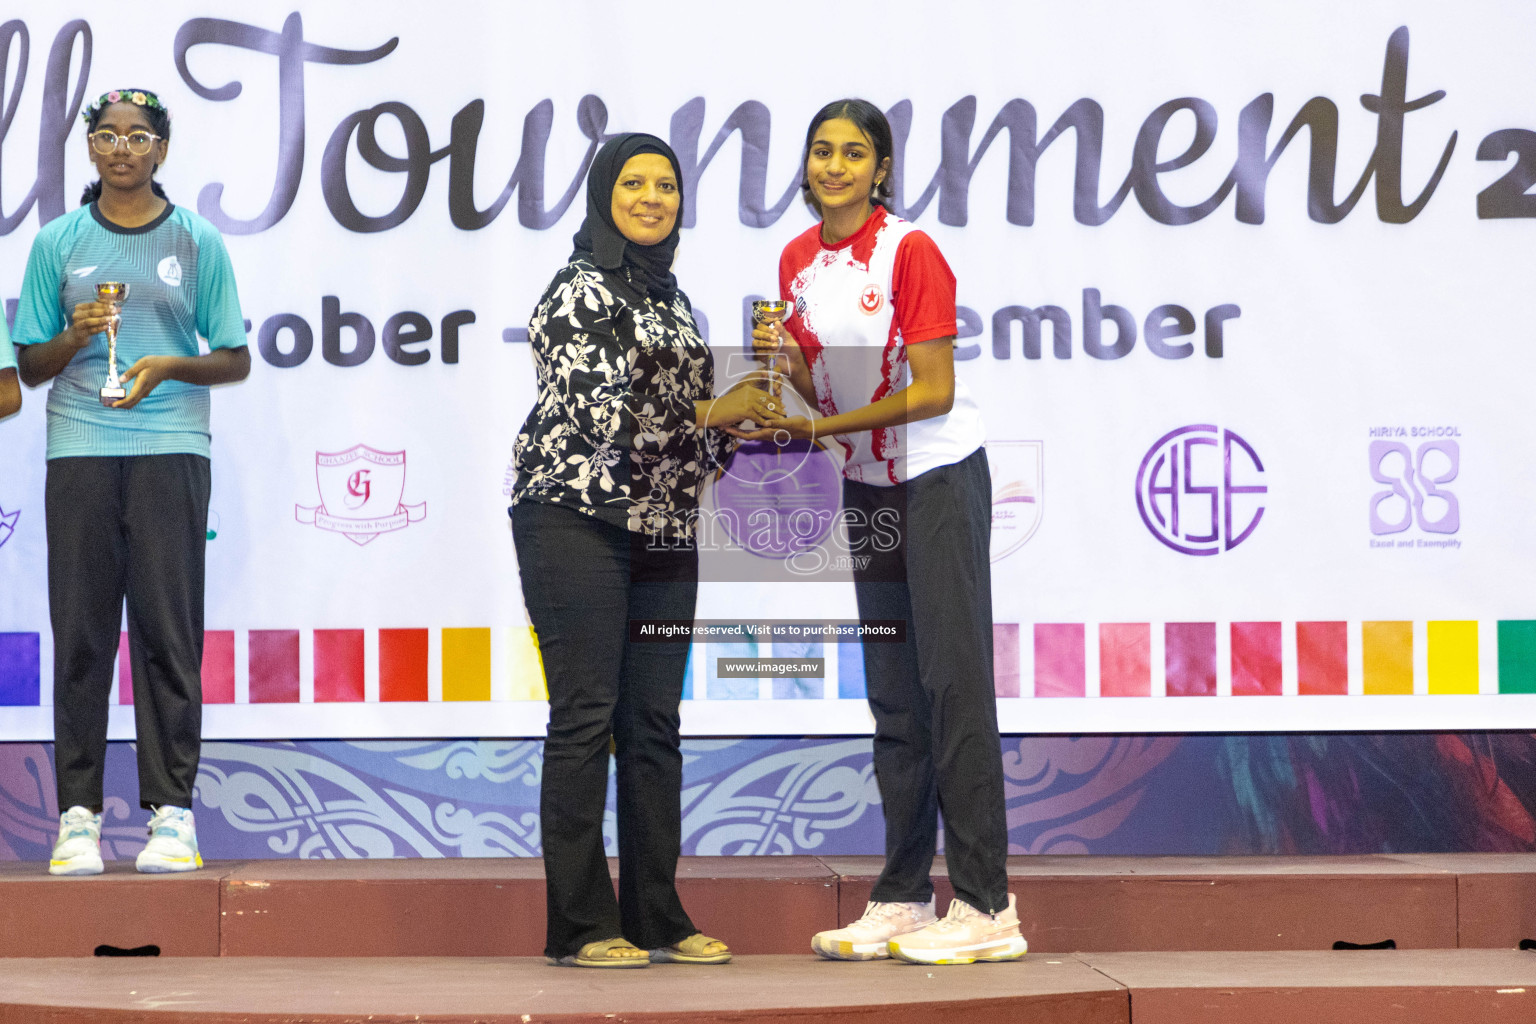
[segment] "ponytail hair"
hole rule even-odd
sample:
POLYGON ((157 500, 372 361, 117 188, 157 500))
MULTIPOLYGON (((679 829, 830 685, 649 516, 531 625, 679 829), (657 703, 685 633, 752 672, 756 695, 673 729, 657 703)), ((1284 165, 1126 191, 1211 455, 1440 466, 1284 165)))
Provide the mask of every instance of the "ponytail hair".
MULTIPOLYGON (((163 105, 156 94, 147 90, 126 89, 112 91, 102 95, 82 113, 88 136, 97 129, 105 110, 114 103, 123 102, 137 106, 161 141, 170 141, 172 127, 170 113, 163 105)), ((84 188, 79 205, 87 205, 99 199, 103 190, 103 183, 99 179, 84 188)), ((156 197, 169 201, 167 194, 159 182, 151 179, 151 190, 156 197)))

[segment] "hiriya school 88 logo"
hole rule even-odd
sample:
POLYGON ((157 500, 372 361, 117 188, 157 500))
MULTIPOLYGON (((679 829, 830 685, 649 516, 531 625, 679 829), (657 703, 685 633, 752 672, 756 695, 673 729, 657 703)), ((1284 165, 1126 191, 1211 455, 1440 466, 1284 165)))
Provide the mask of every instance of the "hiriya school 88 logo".
POLYGON ((1456 534, 1460 528, 1459 503, 1456 495, 1443 487, 1457 479, 1460 471, 1459 441, 1452 439, 1436 439, 1423 442, 1414 449, 1399 441, 1371 440, 1369 451, 1371 479, 1390 488, 1373 494, 1369 508, 1370 529, 1373 535, 1380 536, 1403 532, 1416 523, 1421 531, 1440 534, 1456 534))

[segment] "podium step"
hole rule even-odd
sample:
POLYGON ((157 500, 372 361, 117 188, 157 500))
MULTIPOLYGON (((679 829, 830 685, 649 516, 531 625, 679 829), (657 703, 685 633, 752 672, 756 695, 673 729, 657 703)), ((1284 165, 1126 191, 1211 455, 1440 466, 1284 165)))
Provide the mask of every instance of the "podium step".
POLYGON ((1031 955, 1016 963, 930 969, 891 962, 840 963, 803 955, 745 956, 722 968, 657 965, 638 971, 599 971, 552 967, 533 958, 201 958, 82 961, 78 959, 0 960, 0 1021, 48 1020, 51 1024, 236 1024, 335 1024, 365 1020, 378 1024, 423 1020, 491 1024, 554 1020, 567 1024, 675 1024, 726 1019, 763 1024, 971 1024, 1001 1020, 1035 1020, 1061 1024, 1308 1024, 1367 1021, 1377 1024, 1442 1024, 1447 1021, 1510 1024, 1536 1019, 1536 954, 1499 950, 1421 950, 1378 952, 1185 952, 1031 955))
MULTIPOLYGON (((53 878, 37 863, 0 863, 0 957, 88 957, 100 947, 156 947, 162 957, 537 957, 544 946, 544 878, 539 860, 503 859, 214 862, 188 875, 142 876, 127 862, 111 862, 101 877, 53 878)), ((1330 950, 1336 941, 1366 944, 1392 939, 1398 949, 1510 948, 1536 934, 1536 855, 1497 855, 1247 858, 1015 857, 1009 861, 1010 883, 1032 953, 1330 950)), ((677 883, 685 905, 701 931, 724 938, 741 955, 807 953, 811 935, 861 914, 880 869, 879 858, 811 857, 699 858, 680 861, 677 883)), ((942 910, 952 892, 941 860, 933 878, 942 910)))

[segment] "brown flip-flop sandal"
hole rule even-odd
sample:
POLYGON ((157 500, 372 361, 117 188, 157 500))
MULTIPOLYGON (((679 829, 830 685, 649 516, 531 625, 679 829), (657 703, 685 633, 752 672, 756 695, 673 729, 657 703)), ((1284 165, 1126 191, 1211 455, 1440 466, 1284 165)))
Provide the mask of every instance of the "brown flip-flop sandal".
POLYGON ((721 940, 711 938, 700 933, 696 933, 674 945, 651 950, 648 955, 651 962, 702 965, 712 965, 729 963, 732 955, 727 945, 721 940))
POLYGON ((642 968, 650 965, 650 957, 623 937, 617 937, 584 944, 577 953, 558 958, 553 961, 556 965, 594 968, 617 969, 642 968))

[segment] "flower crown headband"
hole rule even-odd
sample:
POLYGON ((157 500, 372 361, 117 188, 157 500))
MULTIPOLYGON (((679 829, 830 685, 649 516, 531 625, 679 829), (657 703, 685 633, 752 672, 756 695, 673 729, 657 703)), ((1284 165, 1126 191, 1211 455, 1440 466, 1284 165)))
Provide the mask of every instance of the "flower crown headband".
POLYGON ((93 103, 87 106, 81 113, 81 119, 88 124, 106 107, 119 102, 128 102, 141 107, 168 112, 155 93, 141 90, 113 90, 103 94, 93 103))

